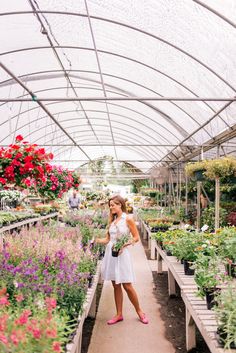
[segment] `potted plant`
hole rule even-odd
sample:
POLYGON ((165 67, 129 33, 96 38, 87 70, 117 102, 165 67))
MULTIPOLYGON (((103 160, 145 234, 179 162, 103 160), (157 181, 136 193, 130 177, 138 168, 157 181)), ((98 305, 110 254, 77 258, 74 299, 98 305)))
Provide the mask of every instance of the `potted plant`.
MULTIPOLYGON (((198 255, 194 265, 195 272, 194 277, 196 283, 198 287, 198 295, 203 298, 206 297, 207 308, 210 310, 215 304, 215 296, 219 291, 219 286, 225 278, 224 274, 220 271, 221 260, 216 253, 215 247, 208 245, 207 253, 201 252, 198 255)), ((204 248, 205 243, 201 246, 204 248)))
POLYGON ((112 247, 112 256, 114 257, 118 257, 119 253, 119 252, 124 245, 128 242, 129 238, 129 236, 127 235, 121 235, 117 240, 113 246, 112 247))
POLYGON ((219 253, 221 256, 226 266, 226 269, 229 276, 236 277, 236 238, 235 236, 231 238, 226 238, 222 244, 219 249, 219 253))
POLYGON ((230 284, 227 289, 222 290, 220 294, 216 298, 217 305, 214 309, 216 313, 218 325, 217 334, 217 338, 220 344, 224 346, 225 349, 236 348, 236 289, 235 284, 230 284))

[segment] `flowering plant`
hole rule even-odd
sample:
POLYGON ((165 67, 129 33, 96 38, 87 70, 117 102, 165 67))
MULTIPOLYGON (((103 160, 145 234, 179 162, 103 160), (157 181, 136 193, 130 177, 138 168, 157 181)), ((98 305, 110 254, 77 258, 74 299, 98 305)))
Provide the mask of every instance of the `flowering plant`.
POLYGON ((73 172, 63 168, 60 166, 52 166, 48 172, 47 177, 45 182, 39 180, 37 183, 38 191, 40 195, 46 197, 50 199, 54 199, 61 198, 63 194, 73 187, 76 188, 79 186, 80 181, 78 173, 77 174, 74 170, 73 172))
POLYGON ((43 148, 38 148, 36 144, 31 144, 25 141, 23 141, 23 137, 20 135, 16 137, 15 144, 11 144, 8 148, 0 148, 0 182, 5 188, 9 184, 13 184, 22 188, 27 188, 36 185, 37 180, 46 181, 45 175, 48 170, 49 166, 48 162, 53 159, 53 155, 51 153, 47 154, 43 148))
POLYGON ((8 301, 8 294, 6 288, 0 288, 0 352, 6 352, 23 353, 40 352, 45 353, 62 352, 62 346, 65 341, 65 334, 67 327, 68 318, 64 315, 59 316, 55 309, 57 304, 56 299, 48 297, 44 299, 40 298, 41 305, 38 305, 37 300, 34 304, 34 307, 24 307, 23 302, 25 298, 21 295, 17 295, 14 305, 8 301))

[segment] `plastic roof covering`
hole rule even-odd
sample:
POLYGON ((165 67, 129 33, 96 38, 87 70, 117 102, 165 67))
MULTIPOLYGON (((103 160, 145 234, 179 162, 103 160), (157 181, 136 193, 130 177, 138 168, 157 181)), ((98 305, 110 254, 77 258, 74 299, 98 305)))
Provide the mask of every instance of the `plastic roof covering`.
POLYGON ((108 155, 117 160, 126 160, 145 173, 159 161, 174 160, 198 146, 214 141, 214 137, 225 131, 236 128, 236 103, 232 102, 217 115, 228 102, 218 101, 160 101, 150 100, 114 101, 110 100, 76 101, 42 101, 41 105, 36 101, 11 102, 15 98, 31 98, 32 94, 39 98, 112 97, 234 97, 236 90, 236 0, 209 0, 205 1, 191 0, 102 0, 9 0, 0 3, 0 60, 11 73, 0 67, 0 97, 8 100, 0 103, 1 146, 12 143, 16 134, 21 134, 29 141, 43 145, 55 155, 55 161, 70 167, 82 165, 87 161, 108 155), (17 83, 13 76, 20 78, 22 84, 17 83))

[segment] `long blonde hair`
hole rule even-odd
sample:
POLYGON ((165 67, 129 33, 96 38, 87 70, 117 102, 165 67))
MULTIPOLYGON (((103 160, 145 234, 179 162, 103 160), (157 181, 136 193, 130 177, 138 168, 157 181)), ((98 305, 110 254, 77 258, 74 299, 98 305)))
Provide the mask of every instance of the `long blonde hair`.
MULTIPOLYGON (((112 200, 115 204, 120 205, 121 205, 121 208, 122 212, 127 213, 125 200, 119 195, 115 195, 111 197, 108 201, 108 205, 110 208, 110 203, 112 200)), ((112 214, 110 210, 109 221, 109 225, 113 222, 116 217, 116 214, 112 214)))

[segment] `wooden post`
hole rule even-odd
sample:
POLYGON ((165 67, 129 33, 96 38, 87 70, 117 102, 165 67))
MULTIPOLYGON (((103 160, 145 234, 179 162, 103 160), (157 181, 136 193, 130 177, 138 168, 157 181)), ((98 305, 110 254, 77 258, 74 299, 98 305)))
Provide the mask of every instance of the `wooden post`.
POLYGON ((165 181, 165 187, 164 188, 165 192, 164 205, 165 209, 167 206, 167 184, 165 181))
POLYGON ((151 239, 151 252, 150 256, 151 260, 155 260, 156 256, 156 252, 155 248, 156 244, 156 240, 152 238, 151 239))
POLYGON ((186 188, 185 193, 185 203, 186 201, 185 210, 185 216, 189 215, 188 214, 188 178, 186 174, 185 180, 185 184, 186 188))
POLYGON ((201 205, 200 201, 201 187, 201 181, 197 181, 197 228, 198 232, 200 230, 201 222, 201 205))
POLYGON ((168 269, 168 288, 169 296, 172 297, 176 297, 177 293, 176 292, 176 284, 175 279, 171 271, 171 270, 168 269))
POLYGON ((215 180, 215 229, 216 231, 219 227, 220 221, 220 181, 218 176, 215 180))
POLYGON ((162 264, 162 258, 159 253, 158 251, 157 256, 157 272, 158 274, 162 274, 163 273, 162 264))
POLYGON ((189 351, 194 348, 196 347, 196 328, 195 323, 187 307, 186 308, 186 345, 187 351, 189 351))

